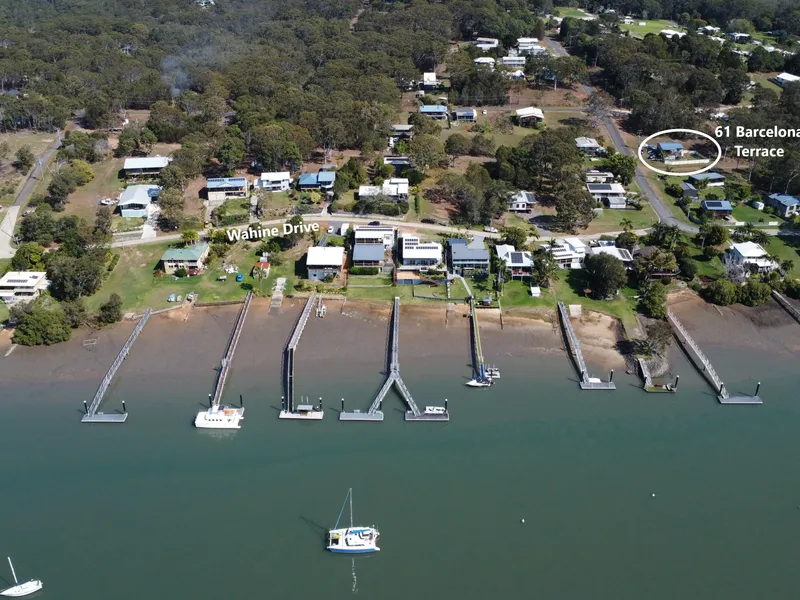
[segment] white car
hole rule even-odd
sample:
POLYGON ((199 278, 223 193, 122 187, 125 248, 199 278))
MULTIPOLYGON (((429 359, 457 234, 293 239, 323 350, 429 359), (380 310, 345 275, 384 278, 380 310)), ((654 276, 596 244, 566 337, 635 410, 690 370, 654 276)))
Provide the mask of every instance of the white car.
POLYGON ((327 229, 327 233, 329 234, 333 234, 334 232, 334 228, 333 226, 329 226, 327 229))
POLYGON ((484 230, 485 232, 492 233, 497 233, 500 231, 496 228, 492 227, 485 227, 484 230))
POLYGON ((104 199, 99 202, 101 205, 108 206, 115 204, 115 201, 111 199, 104 199))

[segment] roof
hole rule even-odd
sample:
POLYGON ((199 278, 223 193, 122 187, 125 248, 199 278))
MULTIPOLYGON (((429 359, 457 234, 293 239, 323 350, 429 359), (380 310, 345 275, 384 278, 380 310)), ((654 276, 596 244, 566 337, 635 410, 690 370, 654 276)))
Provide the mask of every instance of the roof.
POLYGON ((703 208, 710 211, 721 211, 726 210, 728 211, 732 210, 732 206, 730 202, 725 200, 705 200, 701 202, 702 209, 703 208))
POLYGON ((680 185, 681 189, 685 191, 697 191, 697 189, 691 184, 687 182, 681 182, 680 185))
POLYGON ((532 267, 533 263, 532 254, 528 251, 517 251, 514 246, 508 245, 496 245, 497 256, 505 261, 507 267, 532 267))
POLYGON ((776 79, 779 79, 791 82, 800 81, 800 77, 792 74, 786 73, 785 72, 776 76, 776 79))
POLYGON ((166 250, 161 259, 163 261, 171 260, 172 261, 198 261, 209 248, 208 244, 202 244, 192 245, 181 248, 170 248, 166 250))
POLYGON ((769 199, 773 200, 782 205, 786 207, 789 207, 800 204, 800 199, 790 195, 774 193, 769 196, 769 199))
POLYGON ((520 44, 531 44, 538 43, 539 39, 534 37, 522 37, 517 39, 517 43, 520 44))
POLYGON ((690 179, 697 181, 703 180, 712 181, 724 180, 725 176, 719 173, 713 172, 708 173, 702 173, 690 176, 690 179))
POLYGON ((267 172, 260 175, 260 180, 267 181, 284 181, 291 178, 290 172, 267 172))
POLYGON ((344 247, 312 247, 308 249, 306 267, 342 266, 344 259, 344 247))
POLYGON ((469 260, 476 261, 478 260, 489 261, 489 253, 487 249, 483 248, 469 247, 467 240, 460 238, 454 238, 449 241, 453 260, 469 260))
POLYGON ((402 236, 402 256, 403 260, 408 259, 413 259, 434 258, 441 261, 442 257, 443 248, 441 244, 437 242, 422 242, 418 236, 406 234, 402 236))
POLYGON ((447 107, 442 105, 424 105, 419 108, 419 112, 424 114, 426 113, 443 114, 447 113, 447 107))
POLYGON ((124 170, 141 169, 149 169, 166 168, 171 160, 169 157, 157 156, 151 157, 136 157, 126 158, 124 164, 124 170))
POLYGON ((536 198, 534 192, 524 191, 519 191, 511 198, 511 202, 526 202, 532 204, 536 202, 536 198))
POLYGON ((157 197, 161 188, 156 185, 132 185, 125 189, 120 196, 118 206, 123 207, 129 205, 148 205, 157 197))
POLYGON ((453 111, 455 115, 475 115, 476 113, 476 109, 472 108, 464 108, 460 109, 457 109, 453 111))
POLYGON ((320 184, 325 184, 334 182, 336 178, 336 173, 332 171, 322 171, 317 174, 317 179, 320 184))
POLYGON ((384 260, 385 250, 382 244, 356 244, 353 249, 353 261, 379 261, 384 260))
POLYGON ((683 145, 678 142, 659 142, 657 145, 661 151, 674 151, 683 149, 683 145))
POLYGON ((232 188, 230 187, 240 188, 247 185, 247 178, 243 177, 234 177, 230 178, 215 178, 207 179, 207 189, 211 190, 215 189, 232 188))
POLYGON ((0 279, 0 286, 5 286, 9 287, 12 285, 26 287, 33 287, 44 278, 46 277, 46 272, 41 272, 23 271, 19 272, 13 271, 5 273, 0 279))
POLYGON ((493 64, 495 63, 495 59, 491 57, 479 57, 473 60, 473 62, 477 64, 493 64))
POLYGON ((423 73, 423 82, 426 84, 435 84, 437 83, 437 79, 436 74, 435 72, 426 72, 428 73, 423 73))
POLYGON ((575 249, 581 249, 587 247, 579 238, 573 237, 566 237, 568 238, 563 238, 562 243, 570 246, 575 249))
POLYGON ((317 185, 319 182, 318 178, 318 174, 314 173, 305 173, 300 175, 299 180, 299 185, 317 185))
POLYGON ((633 258, 629 250, 623 248, 619 248, 615 246, 598 246, 590 248, 590 252, 595 255, 602 254, 608 254, 624 262, 629 262, 633 260, 633 258))
POLYGON ((599 148, 601 147, 596 139, 592 138, 584 137, 579 137, 574 139, 578 148, 599 148))
POLYGON ((605 193, 624 194, 625 192, 624 185, 617 183, 587 183, 586 186, 590 193, 605 193))
POLYGON ((408 132, 412 130, 413 129, 413 125, 403 124, 395 124, 390 126, 390 130, 398 132, 408 132))
POLYGON ((532 107, 526 107, 528 108, 516 109, 516 116, 519 118, 530 118, 532 117, 544 120, 544 115, 542 110, 538 108, 532 107))
POLYGON ((767 253, 763 247, 756 243, 748 241, 748 242, 738 243, 732 244, 732 249, 745 258, 760 258, 766 256, 767 253))

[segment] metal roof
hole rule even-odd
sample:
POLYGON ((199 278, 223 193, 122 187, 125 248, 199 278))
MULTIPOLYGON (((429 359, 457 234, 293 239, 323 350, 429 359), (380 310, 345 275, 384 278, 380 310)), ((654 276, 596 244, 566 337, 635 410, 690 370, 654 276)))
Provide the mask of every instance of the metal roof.
POLYGON ((336 176, 335 172, 324 171, 317 174, 317 180, 320 184, 327 183, 334 183, 336 176))
POLYGON ((708 181, 725 179, 725 176, 719 173, 712 172, 710 173, 702 173, 695 175, 691 175, 690 179, 697 181, 704 180, 710 180, 708 181))
POLYGON ((299 185, 318 185, 318 179, 317 174, 311 174, 307 173, 305 174, 301 174, 299 178, 299 185))
POLYGON ((232 178, 215 178, 207 179, 207 189, 211 190, 213 189, 236 188, 240 188, 247 185, 247 179, 244 177, 234 177, 232 178))
POLYGON ((704 209, 713 211, 726 210, 732 210, 732 206, 730 202, 725 200, 705 200, 700 204, 704 209))
POLYGON ((476 248, 467 246, 467 241, 459 238, 459 239, 450 239, 451 252, 453 260, 470 260, 475 261, 480 260, 485 261, 489 261, 489 252, 484 248, 476 248))
POLYGON ((663 151, 669 151, 682 150, 683 148, 682 144, 677 142, 658 142, 658 148, 663 151))
POLYGON ((443 113, 447 113, 447 107, 442 105, 424 105, 419 108, 419 112, 424 114, 427 113, 437 113, 435 114, 443 113))
POLYGON ((120 196, 118 206, 122 207, 130 205, 140 205, 145 206, 151 203, 158 195, 161 188, 156 185, 132 185, 125 189, 120 196))
POLYGON ((136 157, 126 158, 124 164, 124 170, 143 169, 150 169, 163 168, 167 167, 171 159, 170 157, 154 156, 152 157, 136 157))
POLYGON ((369 261, 371 262, 384 260, 385 254, 385 250, 383 244, 356 244, 353 249, 353 261, 369 261))
POLYGON ((194 261, 199 260, 208 249, 208 244, 199 244, 183 247, 185 248, 171 248, 166 250, 162 257, 163 261, 171 260, 176 261, 194 261))
POLYGON ((344 260, 344 247, 312 247, 308 250, 306 263, 307 267, 341 267, 344 260))
POLYGON ((785 194, 780 194, 776 193, 769 196, 769 199, 773 200, 777 202, 786 207, 788 207, 800 204, 800 200, 793 196, 785 194))

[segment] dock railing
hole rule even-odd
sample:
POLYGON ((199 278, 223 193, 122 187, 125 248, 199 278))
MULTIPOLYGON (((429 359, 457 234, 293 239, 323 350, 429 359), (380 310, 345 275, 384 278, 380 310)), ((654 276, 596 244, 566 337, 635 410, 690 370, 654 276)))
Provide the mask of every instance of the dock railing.
POLYGON ((233 358, 253 295, 251 290, 247 295, 238 317, 224 357, 221 362, 221 367, 212 401, 212 405, 216 407, 220 405, 223 390, 233 359, 233 358))
POLYGON ((583 357, 579 341, 572 326, 566 307, 560 300, 557 304, 563 329, 568 342, 569 350, 574 358, 580 372, 581 379, 580 384, 581 389, 590 390, 594 389, 601 390, 613 390, 617 388, 612 380, 606 381, 592 380, 589 376, 588 370, 583 357))
POLYGON ((703 366, 703 374, 711 381, 720 400, 728 400, 729 394, 722 381, 711 364, 709 360, 704 354, 685 328, 677 318, 672 309, 667 309, 667 315, 669 323, 673 326, 678 338, 683 344, 691 349, 697 359, 703 366))
POLYGON ((772 295, 779 304, 800 324, 800 311, 784 296, 776 290, 772 290, 772 295))
POLYGON ((294 354, 310 315, 316 298, 316 293, 313 293, 308 299, 304 308, 296 324, 292 334, 284 352, 284 378, 285 396, 283 409, 289 412, 294 411, 294 398, 295 388, 294 384, 295 368, 294 354))

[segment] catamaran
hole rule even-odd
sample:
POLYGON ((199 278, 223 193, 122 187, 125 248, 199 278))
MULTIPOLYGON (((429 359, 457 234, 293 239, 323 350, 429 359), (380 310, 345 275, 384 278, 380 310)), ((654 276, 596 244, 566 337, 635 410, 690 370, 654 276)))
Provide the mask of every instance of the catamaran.
POLYGON ((353 527, 353 520, 352 495, 352 488, 350 488, 334 528, 328 532, 327 550, 336 553, 370 553, 379 551, 380 549, 377 545, 379 534, 378 530, 373 527, 353 527), (338 526, 348 498, 350 503, 350 527, 339 529, 338 526))
POLYGON ((493 382, 491 378, 486 375, 483 364, 480 368, 480 376, 467 382, 466 381, 466 385, 472 387, 487 387, 491 386, 493 382))
POLYGON ((20 597, 28 595, 38 591, 42 589, 43 585, 40 580, 33 580, 20 584, 17 579, 10 557, 8 557, 8 560, 15 584, 14 586, 1 591, 0 592, 0 596, 11 597, 20 597))
POLYGON ((198 412, 195 421, 196 428, 221 429, 241 429, 239 422, 243 419, 244 408, 242 407, 212 405, 208 410, 198 412))

